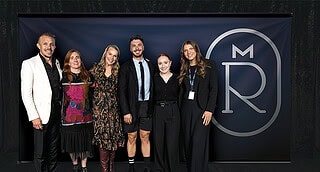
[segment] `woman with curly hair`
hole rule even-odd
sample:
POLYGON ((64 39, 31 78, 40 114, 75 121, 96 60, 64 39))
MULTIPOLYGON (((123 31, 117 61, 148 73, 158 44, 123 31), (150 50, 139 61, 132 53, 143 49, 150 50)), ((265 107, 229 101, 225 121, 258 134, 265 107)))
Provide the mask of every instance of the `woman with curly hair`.
POLYGON ((124 147, 125 138, 122 131, 122 126, 121 119, 119 114, 120 112, 118 92, 118 77, 119 65, 118 61, 120 54, 119 48, 115 45, 110 45, 106 47, 99 63, 95 65, 90 71, 94 79, 94 83, 95 87, 94 89, 93 104, 93 114, 94 134, 93 143, 99 147, 101 170, 103 172, 114 172, 114 166, 115 152, 118 147, 124 147))
POLYGON ((179 82, 181 86, 180 90, 179 99, 181 107, 181 128, 183 139, 188 172, 197 172, 195 171, 208 172, 209 145, 209 135, 211 120, 216 106, 217 90, 217 79, 215 63, 213 61, 204 59, 200 51, 200 49, 197 43, 191 40, 187 40, 182 45, 180 53, 181 53, 181 65, 179 78, 179 82))

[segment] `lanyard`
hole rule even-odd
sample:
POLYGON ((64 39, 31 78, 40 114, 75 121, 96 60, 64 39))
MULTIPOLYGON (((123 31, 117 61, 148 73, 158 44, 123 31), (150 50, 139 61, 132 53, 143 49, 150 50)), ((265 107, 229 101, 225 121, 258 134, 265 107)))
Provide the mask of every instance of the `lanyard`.
POLYGON ((195 68, 195 70, 192 76, 191 75, 191 71, 189 67, 189 77, 190 87, 193 92, 193 89, 194 83, 196 72, 197 72, 197 68, 195 68))

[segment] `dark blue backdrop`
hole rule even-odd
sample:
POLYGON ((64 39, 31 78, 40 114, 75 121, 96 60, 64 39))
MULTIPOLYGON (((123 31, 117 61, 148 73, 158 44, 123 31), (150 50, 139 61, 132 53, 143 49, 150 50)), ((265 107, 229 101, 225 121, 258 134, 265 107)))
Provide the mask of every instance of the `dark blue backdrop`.
POLYGON ((105 48, 109 44, 116 44, 121 48, 120 65, 131 57, 129 51, 129 38, 135 34, 140 34, 144 37, 145 45, 145 56, 154 62, 158 54, 166 51, 173 59, 173 70, 178 73, 179 69, 180 50, 182 42, 188 39, 195 40, 200 46, 203 55, 216 62, 218 70, 219 86, 218 104, 214 116, 210 139, 210 159, 214 161, 286 161, 290 160, 291 89, 290 73, 291 59, 290 49, 291 41, 291 15, 266 15, 221 16, 221 15, 106 15, 100 16, 80 15, 49 16, 39 15, 19 15, 19 37, 20 61, 35 55, 38 51, 35 46, 39 35, 44 32, 51 32, 57 36, 56 42, 57 48, 55 54, 62 63, 66 52, 73 47, 81 52, 86 68, 91 68, 94 63, 99 61, 105 48))

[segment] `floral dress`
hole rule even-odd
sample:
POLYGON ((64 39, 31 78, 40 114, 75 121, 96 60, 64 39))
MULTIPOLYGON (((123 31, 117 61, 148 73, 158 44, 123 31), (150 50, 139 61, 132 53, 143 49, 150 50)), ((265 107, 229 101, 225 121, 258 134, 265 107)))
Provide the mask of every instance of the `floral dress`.
POLYGON ((125 138, 122 129, 122 124, 120 114, 118 91, 118 77, 112 75, 108 77, 104 75, 100 75, 91 71, 91 73, 94 79, 95 85, 93 99, 93 114, 94 134, 93 143, 98 146, 101 145, 104 150, 108 150, 115 151, 119 147, 124 147, 125 138))

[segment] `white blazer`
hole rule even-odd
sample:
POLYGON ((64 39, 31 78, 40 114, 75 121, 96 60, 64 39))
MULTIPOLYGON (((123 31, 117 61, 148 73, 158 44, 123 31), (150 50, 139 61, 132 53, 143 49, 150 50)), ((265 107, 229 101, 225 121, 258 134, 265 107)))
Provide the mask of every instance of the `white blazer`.
MULTIPOLYGON (((26 109, 28 115, 29 121, 39 118, 42 120, 42 124, 47 124, 49 120, 50 116, 51 108, 52 92, 48 76, 41 58, 39 54, 22 62, 21 73, 21 93, 22 99, 26 109)), ((62 71, 58 60, 56 60, 55 64, 58 70, 60 77, 60 81, 62 77, 62 71)))

